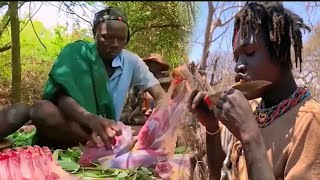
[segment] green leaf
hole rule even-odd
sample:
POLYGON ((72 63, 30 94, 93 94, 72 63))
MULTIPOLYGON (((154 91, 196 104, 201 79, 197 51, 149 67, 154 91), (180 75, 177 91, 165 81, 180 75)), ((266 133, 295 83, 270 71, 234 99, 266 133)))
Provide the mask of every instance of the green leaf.
POLYGON ((140 169, 144 171, 149 172, 149 171, 150 170, 145 167, 140 167, 140 169))
POLYGON ((126 172, 122 172, 118 174, 117 177, 118 178, 124 178, 128 176, 128 173, 126 172))
POLYGON ((116 169, 113 173, 113 174, 111 175, 116 176, 120 173, 120 170, 116 169))
POLYGON ((175 154, 181 154, 187 152, 187 146, 182 146, 175 148, 175 154))
POLYGON ((62 150, 58 149, 54 151, 53 155, 52 155, 54 160, 58 160, 60 151, 62 150))
POLYGON ((70 159, 63 158, 63 159, 58 161, 58 162, 62 168, 63 169, 66 171, 73 173, 74 172, 78 171, 80 167, 80 165, 74 162, 70 159))
POLYGON ((28 133, 22 132, 17 131, 8 136, 7 138, 13 141, 14 142, 13 146, 16 147, 22 147, 30 145, 32 145, 32 141, 34 136, 36 133, 36 129, 33 129, 32 131, 28 133))
POLYGON ((97 178, 99 177, 97 174, 88 172, 84 172, 84 176, 86 177, 97 178))

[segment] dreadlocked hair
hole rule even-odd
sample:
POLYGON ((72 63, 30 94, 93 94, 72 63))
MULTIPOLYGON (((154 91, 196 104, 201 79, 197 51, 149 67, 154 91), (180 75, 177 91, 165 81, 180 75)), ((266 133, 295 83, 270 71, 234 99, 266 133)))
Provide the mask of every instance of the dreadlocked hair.
POLYGON ((299 60, 300 70, 301 73, 302 57, 302 51, 303 47, 302 40, 302 34, 300 28, 306 29, 310 32, 311 30, 308 26, 304 24, 303 19, 289 10, 284 8, 282 2, 268 2, 247 2, 244 8, 236 14, 235 19, 234 30, 232 42, 234 49, 235 47, 236 36, 240 35, 242 39, 248 36, 251 29, 255 30, 255 34, 261 32, 266 45, 270 55, 273 62, 280 65, 285 70, 292 69, 290 50, 292 44, 294 49, 295 55, 295 59, 296 67, 298 67, 298 62, 299 60), (240 28, 241 30, 241 34, 237 34, 240 28))

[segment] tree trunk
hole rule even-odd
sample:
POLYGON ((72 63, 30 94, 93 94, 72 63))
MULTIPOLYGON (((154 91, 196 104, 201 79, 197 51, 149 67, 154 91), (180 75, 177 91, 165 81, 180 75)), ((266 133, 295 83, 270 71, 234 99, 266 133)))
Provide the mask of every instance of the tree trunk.
POLYGON ((215 11, 215 9, 211 1, 208 1, 208 14, 206 28, 204 36, 204 46, 202 54, 202 57, 200 63, 200 68, 198 69, 205 71, 207 67, 207 59, 209 55, 209 50, 211 42, 212 30, 211 25, 212 27, 212 23, 213 15, 215 11))
POLYGON ((12 1, 9 3, 10 17, 11 28, 11 32, 12 52, 11 50, 12 58, 12 104, 16 103, 21 101, 21 69, 20 48, 20 32, 18 12, 18 1, 12 1))
POLYGON ((210 85, 212 86, 216 84, 215 80, 214 79, 217 72, 217 68, 219 57, 216 57, 214 60, 214 64, 212 72, 211 77, 210 85))

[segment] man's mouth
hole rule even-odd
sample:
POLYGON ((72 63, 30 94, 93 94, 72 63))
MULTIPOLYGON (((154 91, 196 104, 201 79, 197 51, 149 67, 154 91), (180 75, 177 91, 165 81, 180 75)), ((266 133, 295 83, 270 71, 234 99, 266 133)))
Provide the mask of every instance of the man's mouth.
POLYGON ((105 54, 116 55, 119 53, 117 52, 108 52, 105 54))
POLYGON ((242 73, 238 73, 235 77, 235 82, 238 83, 243 83, 251 81, 250 77, 247 75, 242 73))

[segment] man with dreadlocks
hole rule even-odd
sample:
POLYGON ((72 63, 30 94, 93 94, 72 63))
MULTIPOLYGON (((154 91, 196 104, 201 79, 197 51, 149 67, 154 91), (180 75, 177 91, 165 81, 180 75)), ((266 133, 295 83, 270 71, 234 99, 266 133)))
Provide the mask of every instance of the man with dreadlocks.
POLYGON ((130 86, 137 86, 140 90, 149 92, 158 104, 165 94, 159 82, 149 70, 147 66, 140 57, 129 51, 124 49, 129 41, 130 36, 128 23, 128 19, 122 10, 116 7, 109 7, 96 13, 94 19, 93 35, 95 41, 90 43, 83 41, 78 41, 71 43, 64 47, 50 70, 49 77, 44 91, 43 100, 37 102, 32 105, 30 115, 32 120, 37 128, 37 144, 63 148, 77 145, 92 140, 99 146, 104 146, 108 149, 111 149, 111 144, 115 142, 115 136, 121 135, 121 130, 116 124, 120 117, 128 91, 130 86))
POLYGON ((210 112, 206 106, 199 106, 205 98, 207 93, 194 91, 190 96, 189 105, 190 111, 195 112, 200 122, 206 127, 207 155, 211 179, 300 179, 319 179, 320 175, 320 105, 314 100, 306 87, 298 87, 293 77, 290 50, 292 44, 295 52, 295 62, 301 66, 302 36, 300 28, 310 29, 303 22, 302 18, 284 8, 281 2, 252 2, 247 4, 235 17, 233 44, 233 52, 236 63, 235 70, 236 74, 235 82, 245 81, 264 80, 272 82, 270 88, 265 91, 261 97, 261 101, 253 111, 247 100, 241 92, 232 88, 222 93, 219 100, 214 106, 214 110, 210 112))

